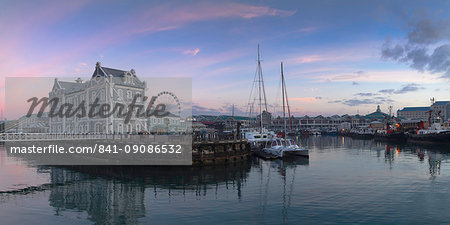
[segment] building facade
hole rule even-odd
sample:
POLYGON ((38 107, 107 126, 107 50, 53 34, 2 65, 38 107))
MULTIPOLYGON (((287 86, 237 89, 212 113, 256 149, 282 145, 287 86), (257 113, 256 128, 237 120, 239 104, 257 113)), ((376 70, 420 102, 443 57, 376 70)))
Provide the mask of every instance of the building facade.
POLYGON ((405 107, 401 110, 398 110, 397 113, 397 117, 399 117, 403 119, 412 120, 427 120, 431 108, 429 107, 405 107))
POLYGON ((433 112, 435 117, 439 116, 443 121, 448 121, 450 118, 450 101, 436 101, 431 105, 431 109, 433 112))
POLYGON ((342 129, 342 124, 345 124, 345 127, 349 126, 350 128, 363 127, 367 127, 374 121, 384 121, 388 116, 388 114, 381 112, 379 105, 375 112, 365 115, 345 115, 341 116, 335 115, 327 117, 321 115, 313 117, 308 116, 300 117, 296 117, 286 118, 278 117, 272 120, 272 125, 271 123, 270 129, 276 131, 283 131, 286 121, 286 126, 289 132, 292 125, 292 131, 296 132, 302 130, 319 130, 338 129, 342 129))
MULTIPOLYGON (((126 71, 104 67, 98 62, 92 75, 89 81, 84 82, 79 78, 74 82, 70 82, 55 80, 52 90, 49 94, 49 99, 59 98, 58 108, 63 104, 71 102, 75 107, 84 102, 87 108, 91 104, 97 100, 99 104, 107 104, 113 107, 118 103, 125 105, 125 109, 122 114, 126 112, 126 108, 137 94, 144 96, 147 87, 145 82, 140 81, 134 70, 126 71)), ((136 117, 136 113, 133 113, 129 122, 125 124, 125 117, 121 116, 117 112, 106 117, 98 115, 91 117, 87 116, 79 118, 77 116, 51 117, 49 121, 51 133, 118 133, 136 133, 147 130, 147 122, 145 117, 136 117)), ((137 98, 136 105, 146 107, 146 101, 142 98, 137 98)))
POLYGON ((45 112, 41 115, 43 116, 38 117, 37 114, 33 114, 29 117, 25 116, 20 117, 18 120, 18 128, 16 132, 31 133, 48 133, 49 131, 49 119, 48 114, 49 113, 45 112))
POLYGON ((171 113, 170 113, 166 116, 162 117, 158 117, 154 115, 150 116, 147 121, 148 123, 149 132, 154 133, 168 133, 166 132, 173 133, 186 132, 187 130, 187 123, 178 116, 175 115, 171 113))

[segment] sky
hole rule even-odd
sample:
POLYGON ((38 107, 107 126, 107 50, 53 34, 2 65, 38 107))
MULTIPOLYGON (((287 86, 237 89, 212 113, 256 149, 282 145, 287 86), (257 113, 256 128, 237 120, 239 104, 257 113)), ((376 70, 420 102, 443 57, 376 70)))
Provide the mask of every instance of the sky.
POLYGON ((437 100, 450 100, 450 1, 444 1, 114 1, 15 1, 1 0, 0 5, 0 110, 4 111, 5 77, 89 77, 94 70, 96 62, 100 61, 103 66, 126 70, 135 69, 138 77, 192 77, 192 106, 194 114, 230 114, 234 105, 236 115, 247 115, 249 99, 257 63, 257 44, 261 46, 262 67, 270 111, 279 112, 280 98, 280 61, 284 62, 284 72, 292 115, 298 116, 364 114, 375 111, 378 104, 385 113, 391 105, 395 111, 407 106, 428 106, 432 96, 437 100))

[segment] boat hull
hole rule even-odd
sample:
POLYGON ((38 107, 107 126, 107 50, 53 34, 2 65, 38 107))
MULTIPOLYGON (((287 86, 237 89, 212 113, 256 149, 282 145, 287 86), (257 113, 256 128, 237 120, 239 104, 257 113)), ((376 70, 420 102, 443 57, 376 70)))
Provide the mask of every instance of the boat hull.
POLYGON ((406 142, 407 140, 407 135, 401 132, 393 132, 395 133, 385 134, 376 134, 374 135, 374 139, 380 141, 391 141, 402 142, 406 142))
POLYGON ((435 133, 425 134, 409 134, 409 140, 413 141, 414 142, 430 142, 449 143, 450 145, 450 131, 446 131, 446 132, 435 133))
POLYGON ((293 157, 298 156, 309 157, 309 150, 305 149, 301 150, 291 151, 284 151, 283 154, 283 158, 288 157, 293 157))

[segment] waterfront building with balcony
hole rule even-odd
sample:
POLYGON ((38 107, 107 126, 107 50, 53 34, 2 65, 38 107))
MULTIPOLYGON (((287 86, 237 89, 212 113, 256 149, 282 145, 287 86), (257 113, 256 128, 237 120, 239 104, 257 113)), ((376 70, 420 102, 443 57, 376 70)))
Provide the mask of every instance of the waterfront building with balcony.
MULTIPOLYGON (((292 128, 293 132, 297 132, 303 130, 328 130, 332 129, 339 130, 343 129, 343 127, 349 128, 362 127, 367 127, 374 121, 384 121, 388 116, 388 114, 381 112, 379 105, 375 112, 365 115, 355 115, 351 116, 346 114, 341 116, 335 115, 326 117, 321 115, 312 117, 306 115, 302 117, 291 117, 290 121, 289 123, 289 118, 286 118, 286 122, 288 130, 289 131, 292 122, 292 128), (341 125, 345 123, 344 127, 341 125)), ((271 124, 270 129, 274 131, 280 131, 284 130, 285 119, 281 117, 276 117, 278 118, 273 119, 271 124)))

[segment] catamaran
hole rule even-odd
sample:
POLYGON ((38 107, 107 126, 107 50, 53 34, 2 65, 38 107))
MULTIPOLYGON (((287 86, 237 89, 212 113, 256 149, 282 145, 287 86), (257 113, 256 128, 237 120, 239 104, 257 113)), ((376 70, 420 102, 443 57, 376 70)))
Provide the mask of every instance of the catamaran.
POLYGON ((284 129, 284 133, 281 138, 277 138, 266 142, 266 145, 263 151, 270 154, 274 155, 278 157, 297 156, 302 156, 309 157, 309 150, 299 147, 293 140, 286 137, 287 130, 286 111, 286 107, 288 112, 290 127, 290 131, 292 134, 292 124, 289 105, 288 100, 286 87, 283 70, 283 64, 281 61, 281 84, 283 103, 283 107, 284 129))

